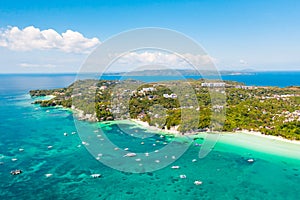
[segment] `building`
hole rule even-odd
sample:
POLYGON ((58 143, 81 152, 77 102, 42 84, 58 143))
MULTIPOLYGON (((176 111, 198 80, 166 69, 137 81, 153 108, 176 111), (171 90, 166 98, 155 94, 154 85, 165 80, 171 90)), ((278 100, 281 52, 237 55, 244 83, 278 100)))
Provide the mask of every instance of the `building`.
POLYGON ((206 83, 201 83, 201 86, 204 87, 225 87, 226 84, 222 82, 213 82, 209 83, 208 81, 208 83, 204 82, 206 83))
POLYGON ((173 93, 172 94, 168 95, 170 94, 163 94, 163 97, 166 98, 170 98, 174 99, 177 98, 177 95, 173 93))

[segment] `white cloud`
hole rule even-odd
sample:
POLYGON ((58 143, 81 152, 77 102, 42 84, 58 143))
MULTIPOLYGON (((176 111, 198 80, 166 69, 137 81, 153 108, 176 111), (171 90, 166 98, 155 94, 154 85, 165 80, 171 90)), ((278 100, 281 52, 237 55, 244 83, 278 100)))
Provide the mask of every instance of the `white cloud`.
POLYGON ((50 64, 40 64, 26 63, 20 63, 19 65, 20 67, 29 68, 41 67, 46 68, 52 68, 56 67, 56 65, 50 64))
POLYGON ((57 49, 69 53, 88 53, 101 42, 96 38, 86 38, 80 33, 75 31, 69 30, 61 34, 57 33, 54 29, 41 30, 33 26, 29 26, 21 30, 17 27, 9 27, 5 29, 0 30, 0 46, 16 51, 42 50, 53 49, 57 49))
POLYGON ((244 65, 248 64, 246 63, 248 62, 242 59, 240 59, 239 62, 240 64, 244 65))
POLYGON ((146 51, 144 52, 131 52, 127 54, 122 56, 117 60, 115 64, 127 66, 136 66, 151 65, 156 64, 161 65, 165 65, 173 67, 181 68, 192 67, 188 64, 190 63, 199 65, 204 65, 209 66, 207 65, 212 65, 215 60, 215 59, 207 55, 195 55, 188 53, 180 55, 172 54, 173 53, 157 52, 156 51, 150 52, 146 51))

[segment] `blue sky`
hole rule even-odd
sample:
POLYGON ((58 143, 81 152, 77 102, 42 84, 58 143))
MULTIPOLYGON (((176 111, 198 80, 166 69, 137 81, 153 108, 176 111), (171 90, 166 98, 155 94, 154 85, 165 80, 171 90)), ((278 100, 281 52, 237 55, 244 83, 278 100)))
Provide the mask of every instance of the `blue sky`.
MULTIPOLYGON (((28 49, 21 48, 14 42, 6 43, 1 46, 0 38, 0 73, 13 72, 76 72, 87 57, 87 53, 79 53, 80 49, 86 50, 97 44, 96 39, 92 43, 92 38, 97 39, 101 42, 120 32, 135 28, 148 27, 159 27, 173 29, 183 33, 197 41, 215 59, 218 68, 232 70, 249 68, 259 70, 298 70, 300 65, 300 1, 284 0, 234 0, 164 1, 80 1, 57 0, 47 1, 29 0, 25 1, 1 0, 0 5, 0 26, 3 33, 11 27, 16 27, 21 31, 27 27, 33 26, 41 31, 51 29, 62 35, 69 29, 73 32, 68 32, 71 38, 77 32, 83 35, 80 41, 84 40, 87 44, 75 52, 69 51, 65 43, 53 50, 51 46, 43 48, 29 45, 28 49)), ((1 37, 11 37, 11 33, 1 37)), ((72 47, 76 45, 80 43, 72 43, 72 47)), ((23 40, 15 40, 21 42, 23 40)))

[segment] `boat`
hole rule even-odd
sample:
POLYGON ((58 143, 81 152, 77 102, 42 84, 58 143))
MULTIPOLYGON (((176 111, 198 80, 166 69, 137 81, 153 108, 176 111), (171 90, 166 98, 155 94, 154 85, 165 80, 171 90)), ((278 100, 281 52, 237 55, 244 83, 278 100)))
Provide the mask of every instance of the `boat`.
POLYGON ((202 181, 199 181, 198 180, 194 181, 194 184, 197 185, 201 185, 202 183, 202 181))
POLYGON ((91 177, 93 178, 97 178, 101 177, 101 174, 92 174, 91 177))
POLYGON ((136 156, 136 153, 128 153, 123 156, 124 157, 132 157, 136 156))
POLYGON ((181 167, 179 166, 173 166, 170 168, 175 169, 179 169, 181 167))
POLYGON ((248 159, 247 162, 249 163, 253 163, 254 161, 254 159, 248 159))
POLYGON ((184 175, 180 175, 181 180, 182 179, 186 179, 186 175, 182 174, 184 175))
POLYGON ((68 135, 65 131, 64 136, 68 136, 68 135))
POLYGON ((197 160, 195 159, 193 159, 192 162, 197 162, 197 160))
POLYGON ((52 176, 52 174, 45 174, 45 178, 46 176, 47 178, 52 176))
POLYGON ((13 170, 9 173, 12 175, 17 175, 22 173, 22 170, 18 169, 14 170, 13 170))

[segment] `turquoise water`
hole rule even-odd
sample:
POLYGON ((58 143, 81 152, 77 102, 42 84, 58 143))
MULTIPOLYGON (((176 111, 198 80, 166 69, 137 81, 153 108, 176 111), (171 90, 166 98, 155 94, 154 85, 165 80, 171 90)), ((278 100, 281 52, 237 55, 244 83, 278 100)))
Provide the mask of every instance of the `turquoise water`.
MULTIPOLYGON (((139 173, 122 172, 106 166, 94 158, 85 147, 80 139, 99 134, 94 131, 100 128, 99 124, 84 122, 76 122, 78 126, 86 127, 86 131, 79 134, 70 134, 77 131, 71 111, 58 108, 41 108, 36 105, 31 104, 32 100, 27 93, 30 88, 54 88, 68 85, 74 77, 61 75, 59 76, 24 76, 21 81, 18 76, 6 77, 5 82, 1 78, 0 101, 0 199, 142 199, 279 199, 299 199, 300 195, 299 185, 300 179, 300 160, 291 156, 283 156, 266 153, 256 148, 220 140, 209 155, 203 159, 197 158, 200 146, 195 146, 195 142, 202 143, 201 138, 192 143, 183 156, 165 168, 153 172, 139 173), (10 175, 10 170, 19 169, 23 170, 22 174, 15 176, 10 175), (89 176, 99 172, 103 177, 94 179, 89 176), (194 180, 201 180, 203 184, 197 186, 193 184, 194 180), (256 161, 251 164, 246 161, 251 157, 256 161), (183 179, 178 178, 180 174, 185 174, 187 178, 183 179), (174 165, 178 165, 181 169, 170 169, 174 165), (45 174, 53 174, 46 178, 45 174), (69 136, 63 136, 66 131, 69 136), (18 151, 21 147, 25 151, 18 151), (191 162, 195 158, 198 162, 191 162), (11 160, 17 158, 16 162, 11 160), (53 146, 49 150, 48 146, 53 146)), ((174 141, 174 138, 162 137, 132 124, 106 124, 101 126, 104 133, 113 143, 121 148, 127 148, 139 152, 161 150, 164 146, 164 142, 174 141), (134 137, 125 134, 124 129, 137 135, 145 135, 149 138, 134 137), (140 146, 142 139, 145 144, 140 146)), ((267 140, 263 145, 270 145, 267 140)), ((127 166, 133 166, 130 162, 127 166)), ((298 151, 295 147, 293 151, 298 151)))

